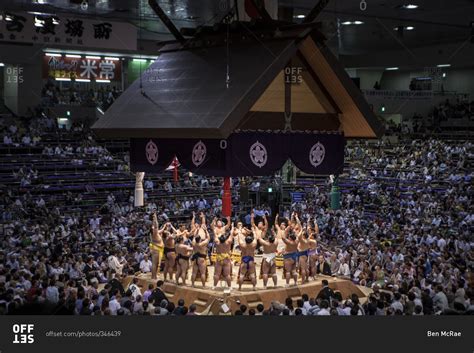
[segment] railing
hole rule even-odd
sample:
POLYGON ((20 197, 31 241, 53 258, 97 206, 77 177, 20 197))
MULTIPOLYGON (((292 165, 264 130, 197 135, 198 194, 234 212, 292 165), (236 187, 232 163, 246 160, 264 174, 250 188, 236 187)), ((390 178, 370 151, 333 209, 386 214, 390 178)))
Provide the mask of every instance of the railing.
POLYGON ((430 91, 424 90, 413 90, 415 91, 407 90, 376 90, 373 89, 369 90, 362 90, 367 99, 373 97, 373 98, 394 99, 404 99, 402 100, 411 99, 415 100, 422 99, 432 99, 434 95, 432 90, 428 90, 430 91))
POLYGON ((470 95, 466 93, 462 93, 455 91, 446 91, 424 90, 383 90, 367 89, 363 89, 362 92, 367 98, 372 97, 376 98, 393 99, 430 99, 434 97, 459 98, 465 100, 469 100, 470 95))

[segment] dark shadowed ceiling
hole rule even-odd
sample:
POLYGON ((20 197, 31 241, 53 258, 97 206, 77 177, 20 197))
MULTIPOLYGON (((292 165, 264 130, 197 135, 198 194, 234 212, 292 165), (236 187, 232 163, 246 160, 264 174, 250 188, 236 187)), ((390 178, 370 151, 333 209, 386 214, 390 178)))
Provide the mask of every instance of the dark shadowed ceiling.
MULTIPOLYGON (((474 20, 474 0, 364 0, 366 7, 358 0, 332 0, 317 19, 323 22, 324 33, 330 40, 328 45, 338 49, 340 54, 352 55, 403 47, 412 48, 433 44, 467 41, 471 35, 470 22, 474 20), (416 4, 418 8, 411 10, 403 9, 401 5, 416 4), (393 29, 398 26, 413 27, 412 31, 405 29, 401 32, 393 29), (363 24, 343 25, 348 22, 359 21, 363 24)), ((140 28, 141 39, 160 41, 174 39, 149 6, 147 0, 89 0, 87 10, 82 9, 80 5, 81 0, 25 0, 5 1, 1 0, 0 5, 4 10, 16 10, 37 11, 51 13, 73 13, 78 16, 97 17, 131 22, 140 28)), ((157 0, 160 5, 177 27, 196 27, 202 25, 211 25, 221 20, 229 7, 228 0, 157 0)), ((282 13, 291 14, 295 22, 303 21, 297 15, 306 15, 318 0, 278 0, 278 6, 282 13)))

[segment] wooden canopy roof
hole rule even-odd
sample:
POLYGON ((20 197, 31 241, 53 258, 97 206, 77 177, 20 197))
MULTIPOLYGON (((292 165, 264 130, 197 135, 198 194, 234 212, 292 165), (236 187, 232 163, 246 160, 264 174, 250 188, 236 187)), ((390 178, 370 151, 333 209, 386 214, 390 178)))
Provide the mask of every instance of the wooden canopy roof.
POLYGON ((226 138, 237 129, 249 130, 282 130, 289 127, 284 117, 291 115, 291 129, 319 131, 336 130, 343 131, 347 138, 375 138, 383 135, 383 127, 371 110, 361 92, 354 84, 336 58, 324 44, 318 31, 310 27, 286 32, 259 35, 249 31, 232 38, 227 46, 225 42, 212 39, 166 45, 160 52, 158 59, 126 90, 94 125, 93 129, 99 136, 117 138, 226 138), (301 78, 299 83, 290 84, 284 70, 288 67, 301 68, 301 78), (227 64, 230 72, 230 85, 226 86, 227 64))

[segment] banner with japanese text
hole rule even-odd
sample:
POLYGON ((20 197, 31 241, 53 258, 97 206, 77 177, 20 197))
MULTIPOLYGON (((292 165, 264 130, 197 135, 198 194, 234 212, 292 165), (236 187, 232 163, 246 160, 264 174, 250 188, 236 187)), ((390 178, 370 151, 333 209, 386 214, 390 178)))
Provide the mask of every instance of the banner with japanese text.
POLYGON ((43 59, 43 79, 52 78, 91 79, 89 80, 104 79, 114 81, 121 81, 122 64, 120 60, 95 59, 83 58, 58 57, 45 55, 43 59))
POLYGON ((97 20, 78 18, 73 18, 67 15, 35 15, 21 12, 15 13, 4 13, 4 18, 0 22, 0 41, 23 42, 46 45, 63 45, 90 48, 125 50, 137 50, 137 31, 136 27, 129 23, 115 22, 104 20, 97 20))

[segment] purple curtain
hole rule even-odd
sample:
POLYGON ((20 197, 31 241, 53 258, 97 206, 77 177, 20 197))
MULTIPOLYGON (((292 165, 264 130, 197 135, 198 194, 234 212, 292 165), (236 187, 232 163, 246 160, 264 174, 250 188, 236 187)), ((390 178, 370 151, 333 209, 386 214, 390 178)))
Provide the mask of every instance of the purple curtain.
POLYGON ((182 166, 186 169, 198 174, 221 176, 257 176, 270 175, 281 169, 286 160, 290 158, 299 169, 306 173, 325 175, 341 173, 343 169, 345 140, 343 135, 339 133, 271 132, 241 132, 232 134, 228 139, 221 140, 217 139, 131 139, 130 158, 131 171, 160 172, 168 166, 176 155, 182 166))
POLYGON ((280 133, 243 132, 233 134, 229 137, 228 159, 232 163, 229 163, 228 170, 231 176, 255 176, 270 175, 281 169, 283 165, 288 158, 288 152, 286 144, 287 135, 280 133))
POLYGON ((132 172, 146 172, 159 173, 166 169, 170 165, 173 160, 175 155, 172 140, 158 139, 130 139, 130 168, 132 172))
POLYGON ((293 133, 289 135, 289 156, 298 169, 306 173, 311 174, 327 175, 334 174, 341 174, 344 166, 344 158, 345 140, 343 135, 338 133, 333 134, 329 133, 324 134, 322 133, 317 134, 311 133, 293 133))
POLYGON ((179 139, 174 142, 169 144, 169 148, 175 152, 179 161, 184 168, 194 173, 208 175, 223 176, 227 168, 226 163, 226 142, 220 142, 223 140, 211 139, 179 139))

